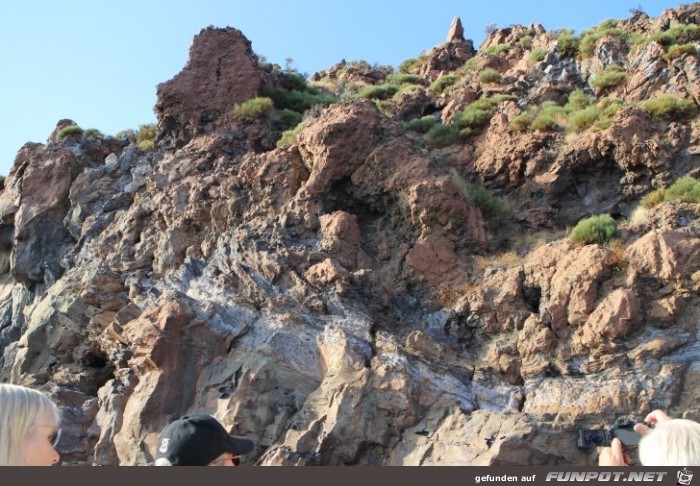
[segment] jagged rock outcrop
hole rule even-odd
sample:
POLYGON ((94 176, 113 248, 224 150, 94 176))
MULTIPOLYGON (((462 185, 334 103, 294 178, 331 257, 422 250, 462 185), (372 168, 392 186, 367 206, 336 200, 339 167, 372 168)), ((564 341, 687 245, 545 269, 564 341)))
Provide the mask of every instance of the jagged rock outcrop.
MULTIPOLYGON (((455 25, 447 41, 415 65, 416 86, 388 100, 351 99, 306 111, 296 140, 273 150, 271 120, 231 120, 232 105, 259 95, 263 85, 275 85, 274 73, 262 73, 245 37, 235 29, 205 29, 195 38, 185 70, 159 88, 159 146, 149 151, 119 140, 74 134, 23 147, 0 195, 0 378, 45 390, 63 407, 66 437, 58 448, 68 464, 150 464, 161 429, 172 419, 191 412, 213 413, 234 433, 252 436, 257 446, 244 463, 266 465, 588 465, 594 458, 575 447, 578 428, 604 427, 620 416, 642 417, 654 407, 699 419, 700 211, 697 203, 666 202, 625 223, 642 196, 685 175, 700 175, 697 115, 659 121, 635 104, 638 99, 670 90, 693 97, 692 76, 671 75, 661 49, 648 42, 634 54, 603 38, 592 60, 557 54, 541 25, 492 31, 484 46, 511 46, 477 53, 455 25), (609 126, 579 133, 513 130, 511 124, 536 99, 566 99, 606 65, 622 60, 630 74, 618 93, 629 104, 612 115, 609 126), (440 129, 459 122, 463 108, 480 99, 505 94, 483 125, 449 144, 426 144, 422 134, 404 123, 429 114, 440 129), (619 245, 575 245, 562 236, 565 228, 598 211, 613 213, 622 229, 619 245), (498 216, 473 190, 475 182, 510 200, 510 213, 498 216), (440 93, 425 88, 440 75, 462 69, 461 84, 440 93), (489 67, 502 73, 499 83, 481 83, 478 70, 489 67), (540 62, 527 63, 532 47, 551 49, 540 62), (660 66, 644 83, 639 76, 655 62, 660 66)), ((383 68, 343 62, 315 77, 380 85, 388 80, 383 68)), ((695 18, 696 4, 653 19, 640 14, 621 26, 636 33, 695 18)), ((673 64, 692 70, 696 59, 683 58, 673 64)))
POLYGON ((208 28, 202 30, 192 41, 187 65, 171 80, 157 86, 158 100, 154 109, 158 115, 160 137, 170 137, 174 139, 178 148, 182 146, 194 136, 213 124, 224 114, 230 111, 235 104, 254 98, 264 83, 264 73, 258 66, 257 59, 252 50, 250 41, 239 31, 233 28, 220 29, 208 28))
POLYGON ((464 30, 461 21, 460 17, 455 17, 452 22, 445 42, 451 42, 464 41, 464 30))

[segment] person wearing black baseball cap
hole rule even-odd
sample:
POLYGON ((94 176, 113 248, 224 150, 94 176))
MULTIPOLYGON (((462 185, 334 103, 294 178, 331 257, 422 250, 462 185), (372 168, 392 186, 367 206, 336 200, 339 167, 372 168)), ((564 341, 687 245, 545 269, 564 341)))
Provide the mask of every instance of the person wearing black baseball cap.
POLYGON ((235 466, 239 464, 241 455, 250 453, 253 449, 254 443, 249 438, 230 435, 218 420, 208 414, 197 414, 182 417, 168 425, 163 432, 158 447, 155 466, 235 466))

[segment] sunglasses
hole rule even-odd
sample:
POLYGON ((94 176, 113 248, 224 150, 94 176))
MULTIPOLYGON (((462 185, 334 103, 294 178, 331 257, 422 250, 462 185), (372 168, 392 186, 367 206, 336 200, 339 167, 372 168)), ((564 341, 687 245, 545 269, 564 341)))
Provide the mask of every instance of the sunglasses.
POLYGON ((57 428, 54 433, 51 434, 48 439, 51 443, 54 450, 57 446, 61 438, 62 433, 62 429, 61 428, 57 428))
POLYGON ((49 442, 51 443, 53 448, 55 449, 59 442, 61 437, 62 431, 63 430, 59 427, 41 424, 37 424, 38 426, 45 427, 50 427, 54 429, 53 433, 48 437, 49 442))

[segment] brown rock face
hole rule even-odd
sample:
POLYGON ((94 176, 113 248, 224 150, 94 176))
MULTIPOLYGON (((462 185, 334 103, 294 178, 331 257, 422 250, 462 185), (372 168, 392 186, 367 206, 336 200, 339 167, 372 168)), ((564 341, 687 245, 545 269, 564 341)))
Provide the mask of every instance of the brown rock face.
POLYGON ((371 149, 378 141, 381 135, 379 114, 373 104, 367 101, 341 106, 332 106, 314 123, 300 134, 298 144, 299 150, 305 163, 311 172, 310 176, 305 185, 305 190, 313 196, 329 189, 330 185, 350 175, 361 165, 371 149))
POLYGON ((445 42, 464 41, 464 30, 461 21, 460 17, 455 17, 452 22, 445 42))
POLYGON ((155 110, 159 120, 160 138, 169 135, 177 139, 177 147, 182 146, 195 135, 216 121, 223 114, 231 110, 234 105, 255 97, 263 84, 263 72, 257 67, 257 60, 252 51, 250 41, 238 30, 231 28, 222 29, 208 28, 202 30, 194 39, 190 48, 189 59, 182 71, 169 81, 157 86, 158 99, 155 110))

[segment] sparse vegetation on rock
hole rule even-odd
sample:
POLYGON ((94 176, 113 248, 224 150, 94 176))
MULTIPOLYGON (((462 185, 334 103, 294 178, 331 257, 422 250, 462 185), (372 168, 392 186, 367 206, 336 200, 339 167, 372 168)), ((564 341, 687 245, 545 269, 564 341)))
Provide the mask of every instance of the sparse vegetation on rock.
POLYGON ((271 116, 274 111, 274 104, 271 98, 265 97, 257 97, 234 106, 233 113, 234 119, 241 121, 250 121, 271 116))
POLYGON ((497 83, 501 81, 502 74, 497 71, 491 68, 487 68, 480 72, 479 77, 479 81, 482 83, 497 83))
POLYGON ((590 217, 580 221, 572 230, 569 236, 569 240, 575 243, 584 245, 593 243, 602 244, 608 243, 616 237, 618 233, 616 221, 609 214, 605 214, 590 217))
POLYGON ((429 90, 439 94, 449 87, 455 84, 458 79, 458 77, 454 75, 444 75, 440 77, 430 85, 429 90))
POLYGON ((594 87, 603 90, 609 88, 615 87, 623 83, 627 77, 623 69, 617 66, 611 66, 613 67, 608 67, 598 75, 591 79, 590 84, 594 87))
POLYGON ((679 179, 666 189, 658 189, 648 194, 642 199, 641 204, 645 208, 650 209, 661 203, 675 200, 688 203, 700 204, 700 180, 690 176, 686 176, 679 179))
POLYGON ((546 56, 548 51, 544 48, 538 47, 531 52, 528 57, 527 62, 529 66, 533 66, 538 63, 542 61, 546 56))
POLYGON ((67 126, 58 131, 56 135, 56 140, 61 141, 68 136, 75 135, 82 136, 84 132, 82 128, 76 125, 70 125, 72 126, 67 126))
POLYGON ((155 124, 145 124, 140 126, 136 139, 137 143, 141 149, 146 150, 152 150, 155 146, 155 141, 157 133, 157 128, 155 124))
POLYGON ((679 98, 673 95, 663 95, 650 99, 642 103, 642 108, 655 118, 666 120, 685 119, 695 115, 698 110, 697 105, 691 100, 687 100, 679 98))

